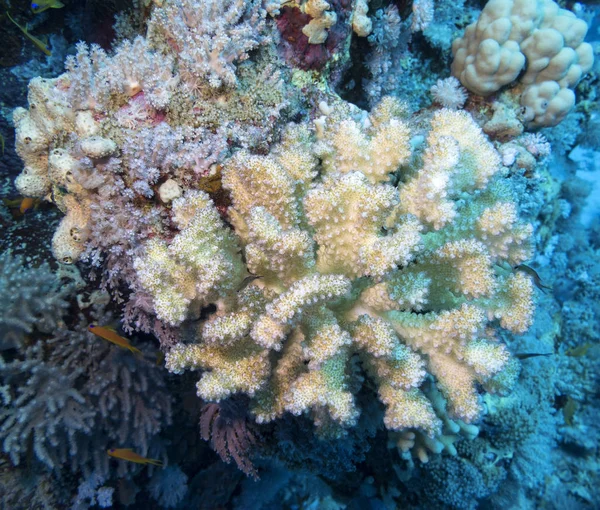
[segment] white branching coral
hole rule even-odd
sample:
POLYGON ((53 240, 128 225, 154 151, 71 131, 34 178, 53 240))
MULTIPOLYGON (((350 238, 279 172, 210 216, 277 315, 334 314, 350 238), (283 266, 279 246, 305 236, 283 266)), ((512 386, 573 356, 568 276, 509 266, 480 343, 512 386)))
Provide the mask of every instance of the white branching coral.
POLYGON ((212 87, 233 86, 236 82, 235 65, 248 58, 249 52, 268 40, 268 34, 265 22, 266 12, 262 7, 261 0, 205 0, 198 2, 191 0, 178 1, 166 0, 161 9, 155 9, 149 23, 148 37, 156 47, 163 48, 166 54, 173 49, 177 51, 181 74, 184 81, 194 89, 199 82, 208 81, 212 87))
POLYGON ((145 253, 134 260, 134 267, 141 283, 154 299, 154 306, 158 318, 174 325, 181 323, 187 317, 191 302, 198 309, 217 299, 219 295, 232 291, 241 283, 245 270, 239 259, 237 243, 231 234, 224 228, 221 220, 208 195, 199 191, 189 191, 184 196, 174 200, 172 209, 174 222, 179 231, 168 246, 163 240, 150 240, 145 247, 145 253))
MULTIPOLYGON (((309 416, 323 435, 338 435, 361 422, 362 396, 378 396, 385 426, 399 435, 400 449, 453 450, 451 436, 481 415, 480 390, 500 388, 499 377, 516 363, 494 333, 495 326, 519 333, 530 327, 533 311, 531 276, 516 268, 530 257, 531 226, 522 222, 499 155, 469 113, 460 110, 466 95, 453 77, 432 88, 437 105, 420 113, 414 130, 407 106, 386 96, 369 114, 332 95, 326 75, 345 63, 350 29, 365 37, 373 30, 366 0, 342 4, 320 0, 160 0, 149 15, 147 36, 122 43, 112 54, 81 42, 59 78, 31 80, 28 109, 15 110, 16 148, 25 165, 15 184, 23 195, 52 201, 65 215, 53 237, 53 254, 62 263, 89 262, 117 305, 123 303, 124 327, 153 333, 162 340, 170 372, 198 371, 197 393, 212 404, 241 394, 249 418, 265 424, 288 414, 309 416), (290 70, 277 52, 277 32, 288 19, 267 17, 300 6, 309 47, 306 59, 332 57, 320 75, 290 70), (321 100, 317 112, 307 109, 321 100)), ((25 360, 0 361, 1 394, 12 413, 0 413, 0 433, 15 459, 26 455, 22 438, 33 438, 40 460, 58 466, 67 460, 65 433, 106 447, 107 440, 131 443, 141 455, 152 452, 151 440, 172 414, 160 378, 152 385, 152 364, 105 345, 88 365, 77 346, 91 344, 81 315, 77 331, 39 340, 50 349, 30 364, 34 351, 27 351, 25 360), (14 416, 42 416, 47 402, 52 409, 50 428, 14 416), (111 400, 107 385, 119 386, 121 400, 111 400), (86 387, 81 389, 77 365, 85 367, 86 387), (60 441, 57 457, 42 449, 60 441), (36 401, 37 386, 53 394, 36 401), (93 404, 93 412, 81 409, 82 399, 93 404), (99 426, 112 432, 87 435, 99 426)), ((394 5, 376 17, 372 41, 403 49, 398 29, 401 19, 394 5)), ((413 30, 423 30, 432 21, 433 1, 414 1, 413 30)), ((523 150, 543 155, 544 141, 522 138, 523 150)), ((28 315, 52 324, 36 300, 28 315)), ((94 469, 106 473, 108 459, 94 469)))
POLYGON ((520 333, 530 325, 533 309, 531 280, 523 273, 505 269, 529 258, 531 227, 519 222, 511 192, 501 179, 500 157, 468 113, 440 109, 433 117, 425 149, 411 155, 410 132, 401 103, 388 97, 368 115, 344 105, 320 105, 323 116, 316 120, 316 140, 304 126, 290 125, 280 144, 263 156, 240 151, 224 164, 223 185, 231 194, 230 220, 240 241, 248 271, 255 277, 248 279, 239 292, 221 292, 217 313, 200 327, 197 343, 177 345, 166 357, 169 370, 179 372, 187 368, 203 370, 197 392, 204 399, 219 400, 240 392, 252 397, 251 410, 258 422, 270 422, 286 413, 310 415, 322 433, 335 433, 355 424, 360 412, 354 397, 360 386, 360 372, 375 382, 380 400, 386 406, 385 425, 389 430, 413 430, 432 437, 441 434, 446 404, 434 406, 420 387, 430 375, 434 377, 452 415, 465 422, 475 421, 481 413, 478 391, 510 362, 507 348, 491 336, 490 321, 499 320, 500 326, 520 333), (400 181, 391 180, 401 166, 400 181))
POLYGON ((155 109, 166 108, 178 80, 173 75, 174 62, 172 56, 160 54, 151 50, 145 38, 139 37, 132 41, 124 41, 115 54, 110 57, 97 45, 93 45, 89 48, 81 41, 77 46, 77 55, 67 57, 65 66, 69 74, 70 83, 67 93, 70 105, 82 111, 87 108, 101 110, 118 96, 133 97, 143 91, 147 101, 155 109))

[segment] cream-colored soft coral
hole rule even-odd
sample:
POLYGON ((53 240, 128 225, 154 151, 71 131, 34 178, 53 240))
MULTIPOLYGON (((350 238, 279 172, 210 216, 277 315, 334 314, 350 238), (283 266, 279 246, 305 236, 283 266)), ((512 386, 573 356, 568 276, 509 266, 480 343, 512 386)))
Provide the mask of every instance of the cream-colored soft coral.
POLYGON ((385 410, 384 422, 388 429, 413 433, 413 444, 429 443, 432 451, 445 441, 442 429, 450 414, 462 423, 475 421, 482 412, 478 389, 509 365, 509 350, 487 333, 490 321, 499 320, 501 326, 520 333, 531 322, 533 288, 524 273, 505 270, 505 264, 520 264, 529 254, 529 227, 519 221, 511 192, 498 176, 501 170, 499 156, 468 113, 440 109, 433 117, 426 147, 417 155, 411 155, 405 111, 399 102, 388 98, 369 115, 346 106, 322 104, 314 140, 306 129, 293 125, 267 156, 240 151, 224 164, 223 184, 231 196, 230 220, 240 240, 247 266, 255 277, 240 293, 219 301, 218 312, 200 328, 197 344, 180 344, 167 358, 170 369, 203 368, 198 388, 200 397, 213 400, 241 392, 251 395, 251 410, 258 422, 270 422, 287 412, 309 415, 322 433, 337 433, 354 424, 360 412, 354 397, 365 375, 373 382, 385 410), (236 375, 244 352, 255 369, 254 375, 236 375), (435 380, 443 405, 431 402, 432 391, 421 388, 435 380), (419 205, 424 196, 430 208, 419 205))
POLYGON ((24 163, 25 167, 15 181, 18 191, 25 196, 43 198, 50 192, 52 187, 48 173, 48 164, 49 148, 57 136, 64 131, 72 130, 75 117, 75 113, 69 106, 66 93, 60 89, 59 84, 64 81, 63 76, 52 80, 41 78, 35 78, 29 83, 28 92, 29 111, 18 107, 13 115, 16 132, 15 148, 24 163))
POLYGON ((178 234, 168 243, 162 240, 152 239, 145 244, 142 254, 134 259, 134 268, 143 287, 154 298, 154 307, 158 317, 168 323, 174 325, 181 323, 189 314, 219 297, 234 292, 244 278, 245 270, 239 255, 237 241, 225 227, 208 195, 199 191, 188 191, 185 195, 173 201, 173 219, 179 230, 178 234))
POLYGON ((330 9, 330 4, 324 0, 308 0, 302 4, 302 10, 313 19, 302 29, 303 34, 307 36, 309 44, 321 44, 327 39, 328 35, 327 30, 337 22, 337 15, 335 11, 330 9))

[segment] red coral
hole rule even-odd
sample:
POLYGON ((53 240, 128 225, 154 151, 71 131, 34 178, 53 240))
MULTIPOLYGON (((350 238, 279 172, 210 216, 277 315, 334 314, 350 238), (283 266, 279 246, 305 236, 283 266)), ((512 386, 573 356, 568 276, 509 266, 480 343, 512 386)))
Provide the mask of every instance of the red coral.
POLYGON ((321 70, 333 54, 338 51, 340 46, 350 34, 349 11, 351 5, 348 0, 330 0, 330 5, 337 15, 337 22, 329 30, 329 34, 326 41, 322 44, 309 44, 307 36, 302 33, 302 29, 313 19, 308 15, 301 12, 298 8, 286 6, 281 9, 281 14, 277 17, 276 22, 282 38, 281 46, 283 55, 287 62, 296 67, 306 70, 321 70))
POLYGON ((258 474, 250 459, 250 450, 256 443, 256 439, 251 429, 251 425, 247 419, 245 406, 237 402, 231 401, 226 401, 219 403, 208 403, 203 406, 200 418, 200 432, 203 439, 210 442, 211 446, 224 462, 230 463, 233 458, 239 469, 249 476, 258 479, 258 474))

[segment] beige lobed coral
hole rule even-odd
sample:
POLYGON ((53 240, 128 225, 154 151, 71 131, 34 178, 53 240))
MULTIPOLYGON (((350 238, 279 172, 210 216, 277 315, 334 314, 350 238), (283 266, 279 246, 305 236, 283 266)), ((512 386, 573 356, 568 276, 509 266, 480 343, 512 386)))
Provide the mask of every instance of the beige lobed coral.
POLYGON ((518 80, 523 86, 519 91, 521 104, 526 110, 525 117, 532 127, 557 125, 575 104, 574 88, 585 73, 592 68, 594 58, 591 45, 583 41, 588 28, 586 23, 551 0, 489 0, 477 21, 467 27, 464 35, 453 42, 453 55, 452 72, 468 90, 485 97, 518 80))
MULTIPOLYGON (((506 369, 515 370, 507 348, 495 338, 493 324, 515 332, 524 332, 533 320, 532 282, 526 274, 510 269, 530 257, 531 226, 520 222, 510 190, 503 181, 499 155, 468 113, 442 109, 433 114, 425 143, 421 148, 411 134, 402 103, 387 97, 368 115, 345 104, 320 105, 322 116, 315 120, 315 137, 306 125, 290 125, 281 140, 266 156, 240 151, 225 163, 222 185, 230 191, 232 204, 228 214, 243 253, 235 256, 230 234, 216 214, 204 216, 210 225, 214 270, 227 276, 219 281, 217 312, 199 327, 197 342, 177 344, 166 356, 169 371, 201 370, 197 393, 206 400, 218 401, 240 392, 251 396, 251 410, 257 422, 270 422, 286 413, 310 415, 321 433, 337 433, 355 424, 360 412, 354 397, 366 375, 373 382, 386 409, 384 420, 388 430, 415 431, 432 438, 443 433, 446 405, 432 403, 421 385, 433 376, 453 418, 467 422, 475 421, 481 413, 478 385, 500 386, 496 378, 506 369), (226 269, 245 261, 247 273, 226 269)), ((185 228, 160 254, 160 267, 176 264, 186 248, 177 243, 185 228)), ((169 289, 177 272, 173 269, 147 288, 157 298, 169 289)), ((190 218, 212 207, 205 202, 196 207, 191 196, 186 204, 190 218)), ((143 257, 145 268, 154 265, 153 244, 149 242, 143 257)), ((187 264, 189 285, 196 280, 194 264, 187 264)), ((190 236, 187 250, 194 255, 198 243, 190 236)), ((195 302, 181 301, 191 314, 195 302)), ((405 436, 404 444, 414 442, 414 435, 405 436)))

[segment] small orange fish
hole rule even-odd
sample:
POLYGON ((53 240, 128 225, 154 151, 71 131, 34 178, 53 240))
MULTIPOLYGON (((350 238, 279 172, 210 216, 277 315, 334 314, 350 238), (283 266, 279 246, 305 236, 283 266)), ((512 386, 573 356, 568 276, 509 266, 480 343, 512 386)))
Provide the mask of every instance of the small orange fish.
POLYGON ((134 452, 129 448, 124 448, 118 449, 112 448, 107 450, 107 454, 112 457, 119 459, 128 461, 140 464, 150 464, 162 467, 163 463, 159 460, 146 458, 134 452))
POLYGON ((20 213, 24 214, 28 211, 33 208, 34 204, 34 199, 29 197, 25 197, 21 202, 19 209, 20 213))
POLYGON ((88 331, 118 346, 129 350, 133 353, 137 355, 142 355, 142 352, 138 349, 132 346, 127 339, 119 335, 113 330, 107 327, 90 324, 88 328, 88 331))

